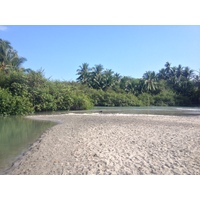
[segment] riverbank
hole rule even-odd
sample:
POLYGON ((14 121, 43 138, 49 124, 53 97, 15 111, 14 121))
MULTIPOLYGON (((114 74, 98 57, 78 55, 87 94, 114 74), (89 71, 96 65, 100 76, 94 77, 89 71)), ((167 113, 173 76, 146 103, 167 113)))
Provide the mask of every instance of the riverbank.
POLYGON ((190 174, 195 175, 200 174, 200 117, 194 117, 169 116, 141 115, 98 114, 65 114, 61 115, 44 115, 30 116, 27 118, 42 120, 59 121, 60 123, 45 132, 40 140, 33 144, 29 151, 27 151, 23 157, 17 161, 13 166, 6 174, 64 174, 68 175, 95 174, 117 174, 121 175, 152 174, 190 174))

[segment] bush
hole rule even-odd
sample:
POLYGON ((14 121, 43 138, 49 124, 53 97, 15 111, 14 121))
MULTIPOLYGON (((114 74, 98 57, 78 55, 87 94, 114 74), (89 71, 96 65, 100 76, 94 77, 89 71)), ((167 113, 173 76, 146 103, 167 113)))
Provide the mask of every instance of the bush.
POLYGON ((165 91, 162 91, 158 94, 154 96, 154 105, 157 106, 175 106, 176 104, 176 95, 171 91, 163 90, 165 91))
POLYGON ((88 94, 95 106, 112 106, 110 107, 117 106, 140 106, 141 104, 137 97, 132 94, 121 93, 117 93, 112 90, 107 91, 105 92, 101 90, 91 90, 89 94, 88 94))
POLYGON ((0 114, 1 116, 12 115, 23 115, 31 113, 35 112, 34 111, 33 106, 27 97, 22 96, 12 95, 10 91, 7 89, 0 88, 0 114))
POLYGON ((32 113, 34 113, 34 108, 32 104, 27 97, 21 96, 13 96, 12 99, 13 97, 12 113, 10 114, 15 115, 24 115, 32 113))
POLYGON ((14 102, 13 101, 13 100, 11 92, 10 93, 8 89, 6 89, 0 88, 0 115, 3 116, 9 115, 12 114, 12 107, 14 102))
POLYGON ((143 93, 139 95, 138 94, 138 98, 143 106, 149 106, 154 105, 154 101, 153 96, 147 93, 143 93))
POLYGON ((71 98, 73 99, 73 103, 71 107, 69 108, 72 110, 87 110, 93 107, 93 103, 92 102, 87 96, 83 95, 75 96, 75 95, 71 98))

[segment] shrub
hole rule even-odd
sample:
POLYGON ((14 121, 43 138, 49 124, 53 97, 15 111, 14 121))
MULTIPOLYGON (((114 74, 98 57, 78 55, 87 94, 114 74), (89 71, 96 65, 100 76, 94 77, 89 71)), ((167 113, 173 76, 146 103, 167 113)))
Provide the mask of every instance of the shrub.
POLYGON ((154 105, 154 101, 153 96, 147 93, 143 93, 139 95, 138 94, 138 98, 143 106, 147 106, 154 105))
POLYGON ((91 100, 85 95, 81 95, 77 96, 78 95, 74 96, 76 95, 72 96, 73 102, 72 106, 69 108, 72 110, 85 110, 89 109, 93 107, 93 104, 91 100))
POLYGON ((9 115, 23 115, 31 113, 35 112, 34 111, 32 103, 29 100, 29 98, 22 96, 12 95, 10 91, 7 89, 0 88, 0 115, 4 116, 9 115))

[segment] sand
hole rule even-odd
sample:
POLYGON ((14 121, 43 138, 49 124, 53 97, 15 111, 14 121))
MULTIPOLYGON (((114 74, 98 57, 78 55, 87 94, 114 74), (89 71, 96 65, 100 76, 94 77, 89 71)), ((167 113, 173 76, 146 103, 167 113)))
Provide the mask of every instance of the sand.
POLYGON ((200 117, 137 115, 103 114, 63 114, 61 115, 45 115, 29 116, 30 119, 60 121, 61 122, 45 132, 39 140, 19 159, 14 164, 5 174, 17 175, 19 174, 32 175, 93 175, 164 175, 200 175, 200 117))

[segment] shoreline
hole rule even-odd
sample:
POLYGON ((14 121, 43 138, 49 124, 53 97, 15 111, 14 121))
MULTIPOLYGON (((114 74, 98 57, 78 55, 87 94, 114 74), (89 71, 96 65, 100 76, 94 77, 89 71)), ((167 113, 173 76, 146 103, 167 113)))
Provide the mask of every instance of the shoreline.
POLYGON ((117 174, 122 175, 127 174, 131 175, 142 174, 200 174, 200 122, 199 118, 184 116, 151 115, 119 114, 104 114, 100 113, 88 114, 72 114, 50 115, 41 115, 27 116, 27 118, 38 120, 45 120, 57 122, 57 124, 43 133, 39 139, 18 159, 4 174, 30 174, 34 175, 39 174, 64 174, 68 175, 93 174, 117 174))

